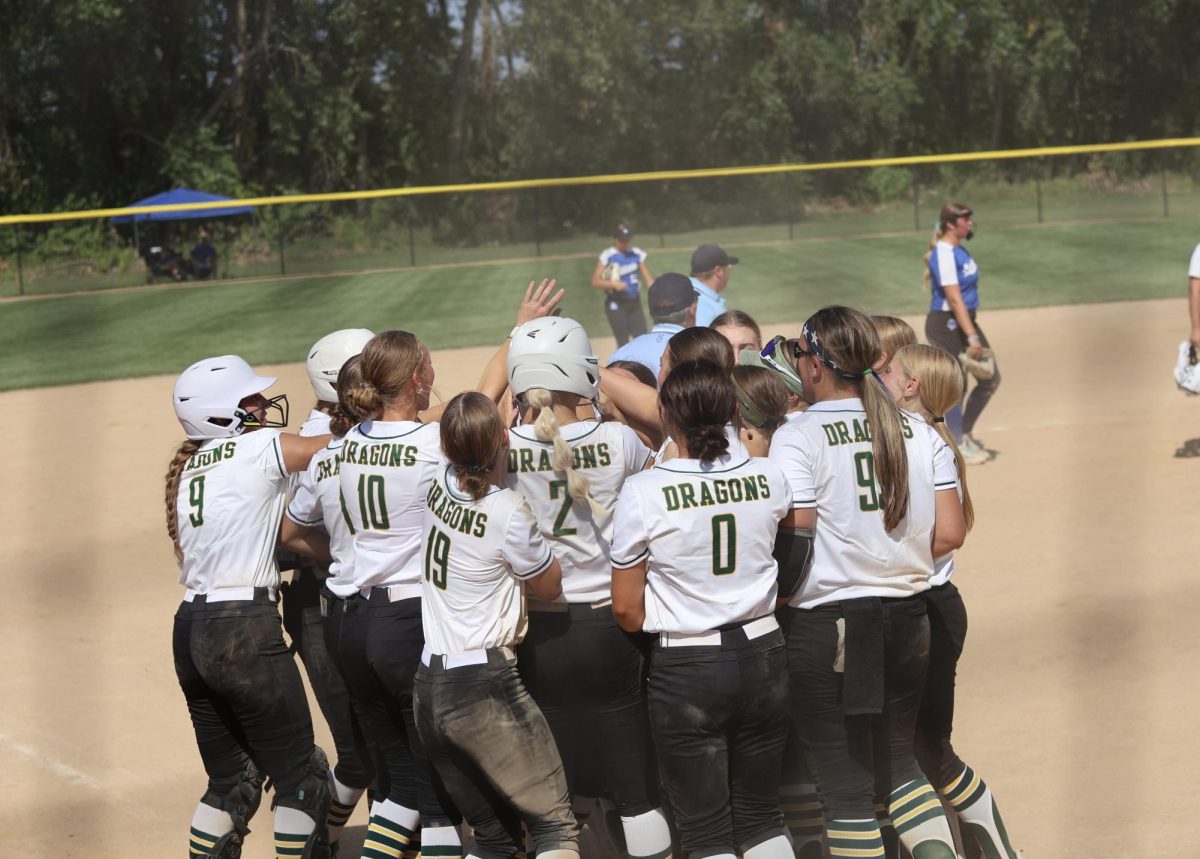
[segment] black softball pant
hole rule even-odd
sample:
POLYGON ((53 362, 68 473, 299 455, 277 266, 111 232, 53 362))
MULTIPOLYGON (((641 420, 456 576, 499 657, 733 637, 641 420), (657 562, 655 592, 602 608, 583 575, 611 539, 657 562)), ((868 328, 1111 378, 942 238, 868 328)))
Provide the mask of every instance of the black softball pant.
POLYGON ((923 594, 907 599, 881 599, 883 631, 883 709, 879 715, 846 715, 843 703, 844 674, 835 668, 839 652, 839 620, 844 616, 841 602, 810 609, 786 609, 784 613, 793 717, 801 740, 809 751, 815 778, 829 819, 875 819, 875 795, 886 797, 892 789, 922 776, 914 754, 914 737, 929 653, 929 628, 923 594))
POLYGON ((656 646, 652 653, 648 694, 649 712, 662 780, 686 854, 693 859, 720 854, 738 854, 777 836, 787 836, 778 797, 781 767, 789 728, 787 655, 782 634, 777 629, 752 640, 739 628, 721 632, 721 645, 673 647, 656 646))
POLYGON ((518 669, 530 695, 544 714, 562 756, 568 783, 576 796, 609 796, 622 816, 633 817, 657 808, 657 779, 643 687, 644 659, 637 637, 619 629, 610 606, 594 608, 586 604, 571 604, 562 612, 530 611, 526 637, 517 649, 518 669))
POLYGON ((955 752, 951 742, 954 708, 956 668, 963 649, 967 628, 967 615, 961 595, 953 583, 947 582, 925 593, 930 629, 929 663, 918 717, 916 735, 916 754, 922 770, 936 788, 944 788, 962 773, 964 764, 955 752))
MULTIPOLYGON (((925 329, 926 338, 929 343, 939 347, 956 357, 969 346, 968 342, 951 311, 937 311, 927 314, 925 329)), ((968 396, 962 414, 962 432, 970 434, 980 415, 1000 384, 1001 374, 997 362, 995 375, 989 380, 978 380, 968 396)), ((990 347, 986 334, 976 321, 976 311, 970 310, 968 315, 974 324, 982 346, 990 347)), ((969 376, 963 369, 964 391, 969 376)))
POLYGON ((460 817, 431 770, 416 729, 412 697, 413 683, 424 644, 420 597, 388 603, 385 589, 375 589, 370 600, 359 597, 346 602, 336 656, 349 688, 361 710, 368 741, 376 748, 386 770, 387 800, 419 811, 424 827, 458 825, 460 817))
POLYGON ((303 664, 320 709, 329 727, 337 755, 334 774, 340 783, 352 788, 367 788, 375 775, 362 730, 354 714, 348 690, 326 641, 321 606, 322 583, 312 567, 302 567, 296 571, 294 580, 281 588, 283 626, 303 664))
POLYGON ((605 312, 614 335, 618 348, 630 340, 647 332, 646 322, 641 307, 640 296, 629 300, 615 298, 611 296, 605 298, 605 312))
POLYGON ((278 805, 303 809, 297 795, 314 747, 313 729, 304 689, 297 665, 283 638, 279 612, 264 591, 252 600, 208 603, 205 596, 181 604, 175 616, 172 641, 175 671, 186 701, 209 782, 206 798, 218 801, 237 785, 249 759, 273 782, 278 805))
POLYGON ((537 855, 560 849, 578 852, 578 833, 561 759, 545 719, 525 687, 508 648, 487 650, 485 663, 445 669, 443 657, 433 654, 417 673, 415 684, 417 724, 433 765, 474 831, 475 845, 471 853, 488 859, 507 859, 524 850, 521 823, 526 823, 537 855))

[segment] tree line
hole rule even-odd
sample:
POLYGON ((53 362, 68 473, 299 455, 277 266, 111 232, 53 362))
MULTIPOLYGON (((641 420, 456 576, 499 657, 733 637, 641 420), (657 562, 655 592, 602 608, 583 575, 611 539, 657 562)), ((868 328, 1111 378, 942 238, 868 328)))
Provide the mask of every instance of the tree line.
MULTIPOLYGON (((235 196, 791 161, 809 161, 1192 135, 1200 108, 1200 0, 725 0, 139 0, 8 0, 0 40, 0 211, 28 212, 123 204, 177 184, 235 196)), ((550 200, 558 217, 587 219, 576 194, 550 200)), ((846 173, 828 182, 862 181, 846 173)))

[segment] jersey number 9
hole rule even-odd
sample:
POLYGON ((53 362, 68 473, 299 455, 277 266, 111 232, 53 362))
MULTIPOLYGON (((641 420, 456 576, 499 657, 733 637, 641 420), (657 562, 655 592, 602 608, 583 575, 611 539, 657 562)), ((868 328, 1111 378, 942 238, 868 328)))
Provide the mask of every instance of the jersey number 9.
POLYGON ((858 496, 860 509, 865 512, 878 511, 880 507, 873 463, 873 454, 869 451, 862 451, 854 455, 856 478, 857 485, 868 491, 858 496))
POLYGON ((188 515, 189 521, 192 527, 199 527, 203 525, 204 475, 193 477, 189 484, 189 504, 195 510, 188 515))

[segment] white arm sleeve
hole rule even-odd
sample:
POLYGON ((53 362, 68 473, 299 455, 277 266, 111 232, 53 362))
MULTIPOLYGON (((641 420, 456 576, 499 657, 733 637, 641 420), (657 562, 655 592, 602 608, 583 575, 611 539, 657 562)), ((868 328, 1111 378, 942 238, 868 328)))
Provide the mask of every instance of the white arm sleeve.
POLYGON ((791 508, 812 508, 817 506, 816 490, 811 455, 805 444, 805 435, 791 428, 795 425, 785 425, 776 432, 772 439, 768 458, 780 468, 791 490, 791 508))
POLYGON ((649 542, 645 516, 642 511, 641 498, 635 487, 629 484, 638 482, 633 478, 624 485, 618 498, 614 515, 613 532, 613 540, 610 552, 612 566, 618 568, 629 568, 647 559, 649 552, 649 542))
POLYGON ((510 566, 514 576, 522 580, 535 577, 551 566, 554 556, 541 534, 527 501, 522 497, 510 517, 504 540, 502 551, 505 560, 510 566))
POLYGON ((958 285, 957 270, 953 245, 938 243, 936 246, 938 278, 940 286, 953 285, 958 285))

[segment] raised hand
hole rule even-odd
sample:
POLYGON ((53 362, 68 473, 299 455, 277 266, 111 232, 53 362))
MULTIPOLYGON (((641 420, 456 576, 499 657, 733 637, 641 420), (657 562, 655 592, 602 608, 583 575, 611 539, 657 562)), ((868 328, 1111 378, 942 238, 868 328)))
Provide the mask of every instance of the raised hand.
POLYGON ((520 325, 531 320, 551 315, 564 297, 566 289, 558 289, 556 293, 557 279, 547 278, 536 284, 532 280, 528 285, 517 315, 517 324, 520 325))

